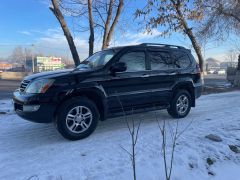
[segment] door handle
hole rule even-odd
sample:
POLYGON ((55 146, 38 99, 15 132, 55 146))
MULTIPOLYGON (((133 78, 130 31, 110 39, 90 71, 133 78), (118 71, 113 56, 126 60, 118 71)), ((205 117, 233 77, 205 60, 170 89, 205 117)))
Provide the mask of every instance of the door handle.
POLYGON ((150 75, 146 74, 145 74, 140 77, 145 78, 150 77, 150 75))
POLYGON ((172 73, 168 74, 170 75, 176 75, 178 73, 174 72, 172 73))

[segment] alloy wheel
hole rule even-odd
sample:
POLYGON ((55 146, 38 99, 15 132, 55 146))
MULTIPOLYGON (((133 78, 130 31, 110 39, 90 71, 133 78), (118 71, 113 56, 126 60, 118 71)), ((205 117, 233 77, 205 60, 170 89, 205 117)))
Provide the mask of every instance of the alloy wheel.
POLYGON ((74 133, 81 133, 86 131, 90 126, 91 125, 93 116, 91 110, 88 108, 84 106, 79 106, 72 108, 68 113, 66 117, 66 125, 68 129, 69 130, 74 133))
POLYGON ((187 96, 183 94, 184 95, 179 96, 179 99, 178 97, 176 105, 177 111, 178 113, 182 115, 183 114, 186 112, 189 106, 189 100, 187 96))

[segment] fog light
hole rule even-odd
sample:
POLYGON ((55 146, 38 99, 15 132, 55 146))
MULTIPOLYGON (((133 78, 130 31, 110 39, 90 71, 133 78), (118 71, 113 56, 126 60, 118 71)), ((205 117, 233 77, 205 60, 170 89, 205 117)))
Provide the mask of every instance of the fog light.
POLYGON ((23 105, 23 111, 26 112, 32 112, 37 111, 40 107, 40 105, 23 105))

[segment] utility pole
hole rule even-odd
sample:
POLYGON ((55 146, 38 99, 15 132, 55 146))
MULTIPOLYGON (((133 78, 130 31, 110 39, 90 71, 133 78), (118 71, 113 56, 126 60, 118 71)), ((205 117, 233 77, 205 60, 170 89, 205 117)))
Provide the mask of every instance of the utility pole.
POLYGON ((32 72, 34 73, 35 72, 35 68, 34 57, 34 44, 30 45, 32 46, 32 72))
POLYGON ((27 59, 26 46, 24 50, 25 50, 25 71, 27 71, 27 59))

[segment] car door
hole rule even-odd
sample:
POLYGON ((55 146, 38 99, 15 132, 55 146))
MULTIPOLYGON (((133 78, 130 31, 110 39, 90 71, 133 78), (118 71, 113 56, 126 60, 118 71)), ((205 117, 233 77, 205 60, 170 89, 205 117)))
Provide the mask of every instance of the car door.
POLYGON ((171 99, 172 93, 172 88, 175 82, 177 72, 173 63, 171 55, 170 50, 155 49, 151 49, 149 48, 147 52, 147 56, 150 63, 151 69, 151 77, 150 77, 152 93, 151 94, 151 99, 153 104, 158 105, 165 105, 169 103, 171 99))
POLYGON ((149 102, 149 95, 150 95, 148 86, 149 82, 150 71, 148 70, 146 62, 146 56, 145 49, 136 49, 132 49, 125 52, 116 60, 120 62, 126 62, 127 70, 123 72, 118 72, 113 75, 109 74, 108 78, 109 79, 103 82, 103 87, 105 90, 108 97, 108 103, 109 107, 112 111, 121 109, 121 104, 126 109, 131 110, 131 108, 136 108, 149 102))

